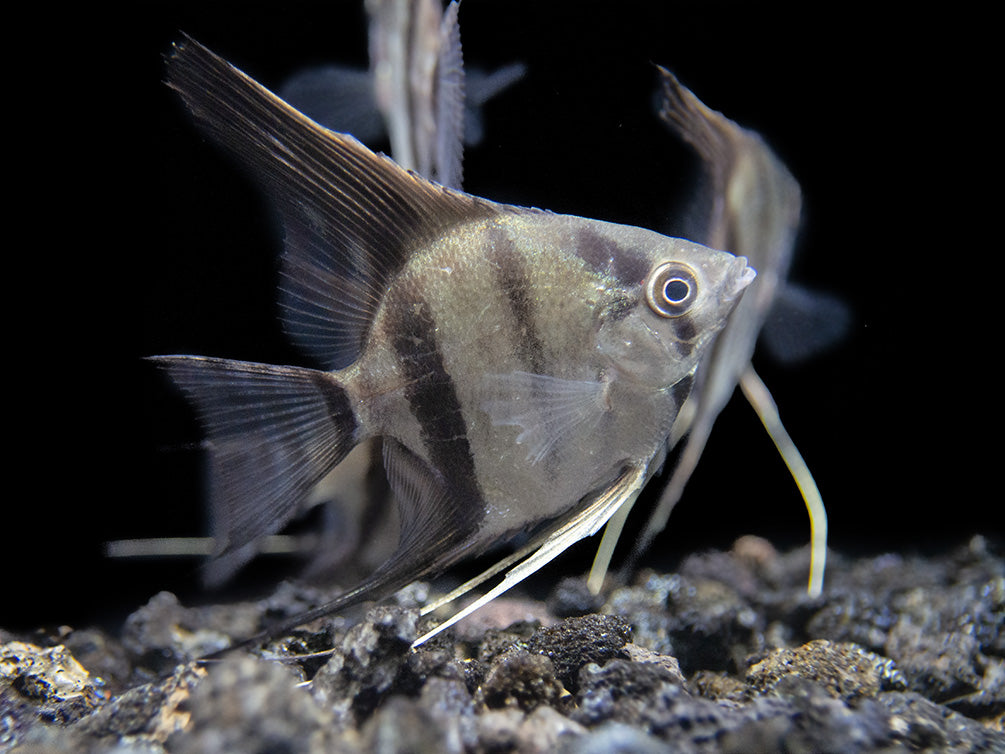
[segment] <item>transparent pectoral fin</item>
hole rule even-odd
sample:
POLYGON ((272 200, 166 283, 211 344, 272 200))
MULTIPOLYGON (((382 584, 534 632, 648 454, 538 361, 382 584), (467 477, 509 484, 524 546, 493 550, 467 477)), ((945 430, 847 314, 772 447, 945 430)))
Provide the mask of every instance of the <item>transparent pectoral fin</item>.
POLYGON ((755 410, 789 470, 803 498, 809 514, 811 526, 811 556, 810 571, 807 591, 813 597, 821 595, 826 558, 827 528, 827 515, 819 490, 807 465, 783 426, 776 406, 767 388, 751 366, 741 374, 740 387, 748 401, 755 410))
POLYGON ((558 441, 590 430, 606 410, 605 398, 606 382, 593 380, 570 380, 532 373, 516 371, 506 374, 487 375, 483 387, 486 398, 480 404, 495 426, 514 426, 522 429, 515 442, 526 448, 528 461, 536 464, 543 460, 558 441))
POLYGON ((520 80, 526 74, 527 66, 518 61, 489 72, 476 68, 468 68, 465 72, 465 102, 464 127, 464 143, 473 146, 480 144, 484 137, 484 129, 482 109, 485 103, 520 80))
MULTIPOLYGON (((543 534, 538 540, 503 561, 507 565, 528 552, 534 551, 509 571, 497 586, 438 626, 415 641, 413 647, 418 646, 499 596, 541 568, 577 541, 595 533, 621 508, 632 503, 643 487, 647 478, 646 465, 634 465, 626 468, 614 483, 568 519, 543 534)), ((449 596, 455 599, 474 586, 500 571, 504 566, 497 564, 483 574, 467 583, 464 591, 457 590, 449 596)))

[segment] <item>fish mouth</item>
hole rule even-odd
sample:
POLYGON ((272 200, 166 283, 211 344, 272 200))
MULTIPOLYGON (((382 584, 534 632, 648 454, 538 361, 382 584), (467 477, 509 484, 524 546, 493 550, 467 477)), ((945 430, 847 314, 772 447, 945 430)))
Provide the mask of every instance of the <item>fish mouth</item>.
POLYGON ((756 270, 749 265, 746 257, 738 256, 732 264, 726 294, 730 300, 740 295, 754 280, 757 274, 756 270))

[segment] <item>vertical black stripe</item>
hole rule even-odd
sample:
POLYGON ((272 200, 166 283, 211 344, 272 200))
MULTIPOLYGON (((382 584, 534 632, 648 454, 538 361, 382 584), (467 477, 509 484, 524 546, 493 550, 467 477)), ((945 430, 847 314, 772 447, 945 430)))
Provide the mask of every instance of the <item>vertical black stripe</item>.
POLYGON ((404 392, 410 409, 420 426, 421 437, 432 465, 443 478, 457 502, 473 513, 482 511, 482 497, 477 481, 474 463, 461 405, 452 379, 446 370, 436 339, 436 324, 429 304, 416 292, 397 287, 394 292, 394 300, 389 301, 388 333, 405 375, 409 382, 404 392))
POLYGON ((681 356, 686 357, 690 356, 694 349, 694 340, 697 335, 697 330, 694 322, 692 318, 686 314, 671 319, 671 323, 675 337, 675 345, 678 352, 681 356))
POLYGON ((591 269, 600 274, 613 277, 619 284, 625 287, 637 286, 643 282, 651 267, 651 260, 645 255, 634 249, 624 247, 601 233, 585 227, 577 233, 575 253, 582 258, 591 269))
POLYGON ((343 437, 354 439, 358 428, 358 424, 347 391, 326 373, 312 373, 312 380, 327 408, 329 415, 343 437))
POLYGON ((488 238, 489 257, 499 288, 508 304, 514 323, 514 334, 516 353, 529 372, 543 374, 545 365, 544 346, 539 336, 531 282, 525 260, 506 233, 499 229, 492 229, 488 238))
POLYGON ((688 397, 691 391, 694 381, 694 374, 690 373, 673 385, 671 389, 671 394, 677 411, 681 408, 688 397))

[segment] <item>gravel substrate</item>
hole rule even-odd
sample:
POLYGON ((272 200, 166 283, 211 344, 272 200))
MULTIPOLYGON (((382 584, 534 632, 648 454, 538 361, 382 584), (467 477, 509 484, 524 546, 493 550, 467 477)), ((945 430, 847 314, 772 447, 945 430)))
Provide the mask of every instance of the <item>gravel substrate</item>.
POLYGON ((316 622, 278 642, 201 665, 195 660, 327 596, 323 592, 286 582, 263 601, 187 608, 165 591, 131 614, 117 635, 83 627, 20 636, 0 629, 0 751, 35 752, 550 752, 796 752, 1005 751, 1005 561, 997 545, 977 535, 967 545, 937 557, 881 556, 850 558, 831 552, 824 595, 813 600, 805 594, 806 550, 779 555, 765 540, 743 537, 728 551, 693 555, 674 573, 641 572, 631 585, 614 587, 595 599, 578 577, 559 581, 546 601, 507 596, 414 651, 409 646, 434 619, 419 616, 420 605, 438 594, 436 583, 414 585, 386 604, 316 622))

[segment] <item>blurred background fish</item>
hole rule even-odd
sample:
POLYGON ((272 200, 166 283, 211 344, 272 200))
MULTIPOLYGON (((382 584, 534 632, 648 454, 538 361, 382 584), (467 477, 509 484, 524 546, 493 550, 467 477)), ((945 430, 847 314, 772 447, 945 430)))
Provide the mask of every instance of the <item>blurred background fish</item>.
POLYGON ((389 137, 391 154, 397 163, 445 186, 462 187, 463 144, 478 145, 483 138, 482 107, 487 101, 519 80, 525 73, 525 65, 516 61, 489 72, 479 68, 464 68, 458 16, 459 2, 450 2, 444 10, 439 0, 366 0, 364 4, 368 16, 370 66, 364 69, 348 65, 326 64, 296 72, 276 92, 293 106, 327 128, 351 134, 374 149, 389 137))
MULTIPOLYGON (((845 306, 829 295, 802 291, 787 281, 799 226, 802 198, 798 183, 760 135, 743 128, 716 111, 709 109, 667 69, 660 68, 661 92, 659 114, 672 131, 699 153, 701 175, 684 216, 685 235, 708 245, 744 256, 759 270, 758 278, 733 313, 699 368, 695 386, 670 439, 671 447, 684 440, 663 492, 624 567, 629 571, 666 525, 700 459, 715 422, 739 385, 757 412, 791 472, 810 513, 812 555, 808 591, 815 595, 821 592, 825 561, 827 521, 822 498, 810 471, 781 423, 773 401, 751 364, 755 346, 773 311, 773 330, 787 333, 770 341, 776 357, 793 362, 830 346, 849 328, 850 315, 845 306)), ((609 527, 589 579, 592 589, 599 589, 627 510, 623 509, 609 527)))

